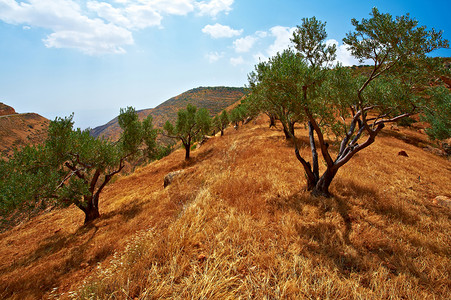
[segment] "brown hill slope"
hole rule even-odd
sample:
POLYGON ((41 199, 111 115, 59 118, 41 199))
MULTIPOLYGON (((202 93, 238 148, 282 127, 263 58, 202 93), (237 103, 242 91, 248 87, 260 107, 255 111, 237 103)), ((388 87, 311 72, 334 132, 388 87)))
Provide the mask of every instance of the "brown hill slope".
MULTIPOLYGON (((333 199, 313 198, 304 190, 305 182, 302 168, 294 156, 292 145, 286 141, 281 130, 269 129, 265 117, 237 129, 228 128, 223 137, 214 137, 193 153, 193 158, 188 164, 183 161, 184 153, 182 149, 127 176, 122 177, 106 188, 100 202, 101 218, 90 227, 81 227, 84 215, 76 208, 51 211, 0 235, 0 263, 0 297, 17 299, 49 297, 84 299, 92 298, 103 299, 114 297, 118 299, 261 298, 406 299, 445 299, 450 295, 451 261, 451 210, 435 205, 431 200, 438 195, 451 196, 451 162, 423 150, 412 141, 427 143, 426 137, 418 132, 405 129, 383 135, 370 147, 361 152, 339 172, 331 187, 333 199), (168 172, 185 168, 186 172, 164 190, 163 178, 168 172), (397 155, 400 150, 407 151, 408 157, 397 155)), ((305 129, 296 128, 304 142, 308 143, 305 129)))
MULTIPOLYGON (((152 115, 155 127, 162 128, 164 124, 167 120, 173 122, 176 120, 178 110, 186 108, 187 104, 190 103, 200 108, 202 107, 207 108, 212 116, 217 114, 227 107, 241 99, 246 94, 246 90, 244 88, 222 87, 199 87, 183 93, 166 101, 152 109, 146 109, 138 111, 139 118, 143 119, 150 114, 152 115)), ((96 137, 101 136, 115 140, 119 138, 121 130, 119 126, 117 117, 106 124, 95 128, 91 130, 91 134, 96 137)))
POLYGON ((13 154, 14 148, 19 148, 29 144, 34 144, 41 143, 46 139, 49 120, 37 114, 33 113, 17 114, 12 107, 4 105, 3 110, 0 105, 0 110, 6 113, 0 116, 0 153, 8 156, 13 154), (13 113, 11 114, 6 114, 7 113, 13 113))
POLYGON ((0 103, 0 116, 16 114, 15 109, 1 102, 0 103))

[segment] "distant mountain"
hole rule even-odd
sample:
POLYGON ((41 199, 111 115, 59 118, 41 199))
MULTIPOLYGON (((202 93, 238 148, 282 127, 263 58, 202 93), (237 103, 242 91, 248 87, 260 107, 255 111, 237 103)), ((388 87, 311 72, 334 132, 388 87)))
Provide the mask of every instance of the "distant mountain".
POLYGON ((20 148, 26 145, 42 143, 46 139, 49 120, 35 113, 26 113, 22 114, 16 113, 14 109, 7 105, 0 103, 0 150, 1 154, 8 156, 12 155, 15 148, 20 148))
MULTIPOLYGON (((247 94, 247 90, 244 88, 228 87, 201 87, 192 89, 166 101, 152 109, 146 109, 138 111, 139 119, 143 119, 150 114, 152 115, 154 124, 155 127, 162 128, 164 124, 167 120, 173 122, 176 120, 178 110, 186 108, 187 104, 189 103, 199 108, 205 107, 209 111, 211 116, 216 115, 224 109, 238 101, 247 94)), ((121 132, 117 117, 106 124, 95 128, 91 130, 91 134, 96 137, 102 136, 113 140, 117 140, 121 132)))

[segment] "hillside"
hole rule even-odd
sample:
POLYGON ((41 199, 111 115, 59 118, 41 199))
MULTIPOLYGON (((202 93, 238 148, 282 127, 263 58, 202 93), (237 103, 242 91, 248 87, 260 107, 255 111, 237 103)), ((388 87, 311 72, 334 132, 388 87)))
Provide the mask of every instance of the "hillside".
MULTIPOLYGON (((222 87, 199 87, 183 93, 166 101, 152 109, 146 109, 138 111, 139 118, 143 119, 150 114, 152 115, 155 127, 162 128, 164 124, 167 120, 173 122, 176 120, 178 110, 186 108, 187 104, 190 103, 200 108, 202 107, 207 108, 212 116, 217 114, 227 107, 233 104, 242 98, 246 94, 246 90, 244 88, 222 87)), ((117 117, 106 124, 95 128, 91 130, 91 134, 96 137, 101 136, 115 140, 119 138, 121 130, 119 126, 117 117)))
POLYGON ((49 120, 35 113, 31 113, 17 114, 13 108, 2 103, 0 103, 0 153, 8 156, 13 154, 14 148, 22 147, 28 144, 35 144, 43 142, 46 138, 47 134, 47 129, 49 124, 49 120))
MULTIPOLYGON (((123 176, 107 187, 100 200, 101 218, 89 227, 82 227, 83 213, 75 207, 47 212, 0 235, 0 298, 27 299, 45 298, 100 299, 236 299, 240 298, 277 299, 447 299, 451 292, 451 210, 431 201, 437 196, 451 196, 451 161, 423 150, 424 144, 430 144, 425 135, 413 129, 400 128, 395 131, 387 129, 373 145, 361 152, 339 172, 331 187, 332 199, 314 198, 306 191, 303 170, 293 153, 293 146, 286 141, 280 129, 268 129, 268 119, 261 117, 236 130, 228 128, 223 137, 216 136, 192 153, 193 159, 186 164, 182 149, 127 176, 123 176), (167 187, 163 189, 163 177, 170 172, 182 169, 186 171, 167 187), (406 151, 408 157, 398 155, 400 150, 406 151)), ((303 142, 308 143, 307 131, 297 126, 297 131, 303 142)))
POLYGON ((16 114, 15 109, 5 104, 0 102, 0 116, 2 116, 16 114))

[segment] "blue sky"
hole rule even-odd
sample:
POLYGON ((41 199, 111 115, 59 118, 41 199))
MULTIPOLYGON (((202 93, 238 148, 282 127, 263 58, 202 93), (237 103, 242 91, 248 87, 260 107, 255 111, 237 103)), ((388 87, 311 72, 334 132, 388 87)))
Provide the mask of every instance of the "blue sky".
MULTIPOLYGON (((395 16, 408 13, 419 21, 421 25, 442 30, 446 39, 451 40, 451 24, 449 17, 450 1, 423 1, 411 0, 373 1, 235 0, 9 0, 0 0, 0 101, 12 106, 19 112, 36 112, 50 119, 67 116, 74 112, 77 128, 95 127, 104 124, 118 114, 121 107, 131 106, 141 109, 154 107, 171 97, 198 86, 244 86, 247 82, 247 76, 259 59, 267 58, 288 47, 292 29, 301 23, 301 18, 314 16, 326 22, 329 42, 338 43, 338 59, 345 65, 356 64, 340 40, 352 29, 351 18, 368 18, 372 7, 377 6, 381 12, 388 12, 395 16)), ((451 51, 447 49, 434 52, 433 56, 451 56, 451 51)))

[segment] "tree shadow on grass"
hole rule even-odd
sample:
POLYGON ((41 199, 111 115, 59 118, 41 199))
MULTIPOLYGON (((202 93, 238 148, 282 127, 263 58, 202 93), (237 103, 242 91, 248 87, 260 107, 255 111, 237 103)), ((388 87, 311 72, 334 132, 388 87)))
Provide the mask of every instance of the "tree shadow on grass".
POLYGON ((214 154, 214 150, 215 149, 211 148, 203 151, 193 151, 188 160, 182 160, 169 169, 169 172, 171 172, 188 168, 192 167, 201 162, 210 159, 214 154))
MULTIPOLYGON (((17 269, 27 269, 28 271, 13 277, 8 282, 0 283, 0 288, 2 297, 10 297, 14 296, 20 298, 24 296, 30 297, 31 295, 37 299, 40 298, 51 289, 58 284, 65 274, 84 267, 82 264, 85 258, 85 254, 90 248, 90 244, 99 228, 93 224, 80 227, 75 234, 57 232, 53 235, 43 240, 37 249, 28 255, 15 261, 14 263, 0 271, 6 273, 13 272, 17 269), (80 239, 84 241, 78 245, 74 246, 80 239), (37 271, 45 269, 45 274, 37 271)), ((103 259, 96 254, 96 260, 90 261, 90 264, 95 264, 103 259)))
POLYGON ((345 180, 341 179, 334 182, 334 187, 337 193, 334 198, 343 203, 348 203, 352 199, 363 199, 364 203, 362 203, 365 208, 381 216, 388 218, 393 221, 398 221, 406 225, 416 225, 420 220, 419 216, 407 208, 402 200, 396 201, 383 195, 383 193, 374 188, 361 185, 351 180, 345 180))
POLYGON ((120 208, 101 215, 100 219, 103 220, 108 220, 117 216, 121 217, 123 221, 127 222, 133 219, 141 213, 143 212, 144 201, 135 201, 131 203, 126 203, 122 204, 120 208))
POLYGON ((305 254, 315 259, 321 258, 321 262, 331 267, 329 268, 339 270, 342 275, 348 276, 352 273, 359 272, 365 272, 368 268, 363 262, 357 251, 351 251, 354 247, 350 239, 352 231, 352 219, 350 215, 350 208, 344 199, 335 197, 329 198, 312 196, 307 192, 302 192, 286 197, 278 197, 274 198, 269 201, 270 209, 282 211, 287 211, 291 210, 297 212, 302 219, 303 209, 306 205, 316 207, 319 214, 319 218, 313 221, 308 219, 306 222, 299 222, 296 226, 296 230, 303 240, 303 248, 307 250, 305 254), (334 217, 333 214, 340 216, 341 222, 334 217))
POLYGON ((286 197, 275 197, 268 201, 270 210, 277 211, 296 211, 302 221, 304 215, 303 209, 306 205, 316 207, 319 214, 317 219, 307 216, 304 222, 300 221, 296 226, 296 230, 301 238, 304 254, 316 260, 320 257, 321 263, 339 271, 343 276, 348 277, 354 272, 363 276, 362 285, 367 287, 371 281, 371 271, 381 267, 385 268, 390 275, 397 276, 402 273, 410 275, 424 286, 437 286, 437 282, 429 275, 421 271, 415 263, 415 254, 408 245, 415 245, 426 248, 442 256, 446 255, 446 250, 440 250, 410 236, 389 228, 398 224, 408 224, 411 228, 418 224, 418 217, 404 208, 392 203, 384 198, 381 194, 371 188, 365 187, 352 182, 342 182, 333 188, 336 194, 333 198, 313 197, 306 192, 302 192, 286 197), (379 218, 384 221, 380 223, 374 223, 372 218, 379 218), (358 197, 367 202, 361 203, 354 199, 358 197), (341 218, 336 219, 337 213, 341 218))

